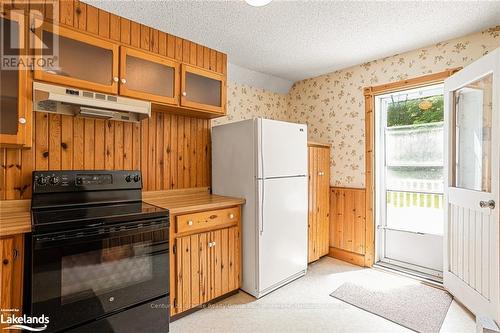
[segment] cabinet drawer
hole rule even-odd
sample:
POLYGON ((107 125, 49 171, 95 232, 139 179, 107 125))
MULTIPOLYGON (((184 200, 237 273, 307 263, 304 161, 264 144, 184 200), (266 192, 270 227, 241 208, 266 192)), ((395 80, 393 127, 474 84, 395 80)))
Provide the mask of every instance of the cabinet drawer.
POLYGON ((207 228, 212 228, 221 225, 229 224, 233 222, 236 223, 239 219, 240 210, 237 206, 232 208, 202 212, 177 216, 176 221, 176 231, 177 233, 194 231, 207 228))

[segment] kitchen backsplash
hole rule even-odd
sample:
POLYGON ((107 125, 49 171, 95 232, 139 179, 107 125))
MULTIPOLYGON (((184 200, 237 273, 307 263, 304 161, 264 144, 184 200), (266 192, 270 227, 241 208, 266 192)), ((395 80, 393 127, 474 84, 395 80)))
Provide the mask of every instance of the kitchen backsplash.
POLYGON ((500 26, 488 30, 423 48, 366 63, 295 83, 287 95, 270 92, 262 89, 230 83, 228 90, 228 117, 214 120, 212 124, 217 124, 260 116, 273 119, 307 123, 310 139, 331 144, 332 148, 330 165, 331 169, 330 185, 334 186, 355 187, 364 187, 364 103, 363 88, 406 79, 461 66, 465 66, 488 52, 500 46, 500 26))

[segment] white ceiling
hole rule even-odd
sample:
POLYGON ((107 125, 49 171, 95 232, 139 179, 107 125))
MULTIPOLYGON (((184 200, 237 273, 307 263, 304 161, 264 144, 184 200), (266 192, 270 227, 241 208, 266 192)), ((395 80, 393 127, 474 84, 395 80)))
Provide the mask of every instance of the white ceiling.
POLYGON ((227 53, 230 62, 257 71, 294 81, 318 75, 458 37, 500 24, 500 1, 347 1, 285 1, 275 0, 265 7, 251 7, 243 1, 196 1, 192 0, 182 1, 152 1, 86 0, 96 6, 139 22, 227 53))

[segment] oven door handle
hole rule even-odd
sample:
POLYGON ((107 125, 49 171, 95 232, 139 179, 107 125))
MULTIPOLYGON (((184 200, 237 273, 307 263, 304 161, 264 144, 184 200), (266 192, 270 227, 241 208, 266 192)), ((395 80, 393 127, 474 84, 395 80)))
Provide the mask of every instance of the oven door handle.
POLYGON ((39 235, 33 235, 33 241, 36 248, 54 247, 73 242, 79 242, 87 240, 90 238, 93 241, 121 236, 125 236, 141 234, 147 232, 163 230, 167 229, 167 242, 168 240, 168 224, 163 220, 155 220, 151 221, 143 221, 139 223, 114 225, 103 227, 95 227, 92 229, 79 229, 68 232, 63 232, 39 235))

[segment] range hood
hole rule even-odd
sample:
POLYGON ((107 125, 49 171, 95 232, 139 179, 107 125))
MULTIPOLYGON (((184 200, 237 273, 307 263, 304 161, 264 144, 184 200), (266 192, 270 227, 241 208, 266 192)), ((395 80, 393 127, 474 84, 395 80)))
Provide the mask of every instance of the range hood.
POLYGON ((119 96, 105 94, 84 90, 42 83, 38 82, 33 82, 33 110, 35 111, 56 113, 60 114, 103 119, 136 122, 151 116, 151 103, 119 96))

